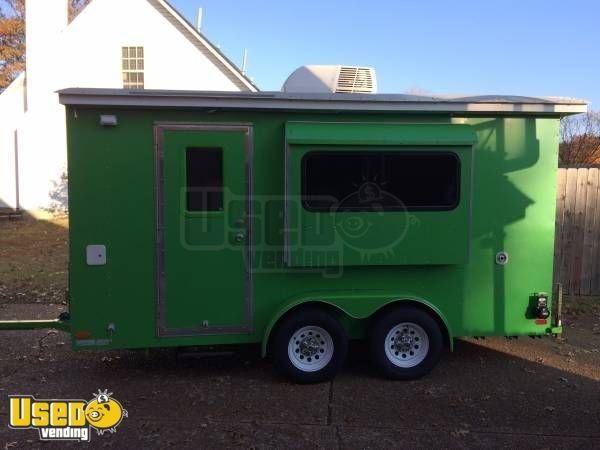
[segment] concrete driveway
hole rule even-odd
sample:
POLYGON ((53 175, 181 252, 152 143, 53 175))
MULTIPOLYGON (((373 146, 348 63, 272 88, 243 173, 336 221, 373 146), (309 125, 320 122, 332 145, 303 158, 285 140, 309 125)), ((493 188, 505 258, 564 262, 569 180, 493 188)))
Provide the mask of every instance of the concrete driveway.
MULTIPOLYGON (((364 346, 353 345, 347 366, 332 383, 306 386, 294 385, 274 374, 271 365, 259 357, 257 348, 246 348, 232 355, 204 357, 179 355, 173 350, 155 351, 148 357, 141 352, 77 353, 71 350, 67 335, 59 332, 0 332, 0 390, 4 399, 0 403, 0 448, 65 448, 65 443, 41 443, 35 430, 12 430, 7 427, 8 402, 6 396, 10 394, 31 394, 39 398, 90 398, 99 389, 108 388, 130 413, 114 435, 92 436, 91 443, 69 443, 68 446, 113 448, 227 448, 231 447, 274 448, 574 448, 600 448, 600 338, 595 317, 573 317, 563 340, 522 338, 509 341, 499 338, 482 341, 457 341, 455 353, 447 355, 433 373, 421 380, 410 382, 394 382, 382 379, 371 370, 364 346)), ((63 306, 53 305, 0 305, 0 318, 55 317, 63 306)))

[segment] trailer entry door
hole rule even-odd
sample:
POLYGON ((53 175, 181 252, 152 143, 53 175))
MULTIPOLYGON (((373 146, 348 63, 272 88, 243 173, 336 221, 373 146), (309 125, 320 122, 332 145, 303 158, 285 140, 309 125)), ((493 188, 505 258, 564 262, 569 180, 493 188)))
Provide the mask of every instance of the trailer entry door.
POLYGON ((175 336, 207 334, 248 333, 251 328, 250 274, 246 265, 250 248, 249 196, 250 184, 251 127, 243 125, 179 125, 166 124, 157 126, 157 310, 158 334, 162 336, 175 336))

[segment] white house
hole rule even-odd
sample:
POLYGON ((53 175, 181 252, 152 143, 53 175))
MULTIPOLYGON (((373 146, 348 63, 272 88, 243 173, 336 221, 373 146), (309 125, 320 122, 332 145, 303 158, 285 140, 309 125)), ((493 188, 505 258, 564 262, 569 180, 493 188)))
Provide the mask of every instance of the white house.
POLYGON ((63 175, 66 169, 66 148, 64 108, 58 103, 57 90, 69 87, 84 87, 243 91, 257 91, 252 82, 192 25, 187 22, 166 0, 93 0, 69 25, 67 20, 68 0, 26 0, 26 73, 19 76, 0 96, 0 208, 25 209, 36 215, 48 210, 64 192, 65 186, 63 175))

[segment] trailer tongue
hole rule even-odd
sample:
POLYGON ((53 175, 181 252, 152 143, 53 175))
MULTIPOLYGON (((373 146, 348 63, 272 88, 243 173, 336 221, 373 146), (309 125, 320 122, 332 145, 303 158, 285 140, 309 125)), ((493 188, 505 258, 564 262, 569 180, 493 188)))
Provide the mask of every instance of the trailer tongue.
POLYGON ((0 330, 25 330, 48 329, 54 329, 67 332, 71 332, 70 319, 70 315, 67 313, 61 313, 57 319, 39 320, 18 320, 0 321, 0 330))

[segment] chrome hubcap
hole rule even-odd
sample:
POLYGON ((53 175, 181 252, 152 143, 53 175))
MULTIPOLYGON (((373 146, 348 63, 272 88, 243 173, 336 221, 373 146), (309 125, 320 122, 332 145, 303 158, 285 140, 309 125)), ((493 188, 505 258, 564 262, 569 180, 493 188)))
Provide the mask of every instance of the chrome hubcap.
POLYGON ((291 362, 296 368, 306 372, 312 372, 320 370, 330 362, 333 356, 334 347, 332 337, 327 331, 320 327, 314 326, 305 326, 296 331, 292 336, 288 344, 288 355, 291 362))
POLYGON ((402 368, 408 368, 416 366, 424 360, 427 355, 429 347, 429 339, 427 334, 423 328, 417 324, 410 322, 405 322, 392 327, 388 333, 385 340, 385 353, 389 360, 395 365, 402 368))
POLYGON ((320 348, 321 350, 321 345, 319 339, 315 336, 311 336, 300 339, 298 347, 299 349, 299 353, 307 357, 315 357, 318 359, 319 355, 318 355, 320 348))
MULTIPOLYGON (((403 333, 398 335, 393 338, 394 346, 395 350, 401 352, 408 352, 412 350, 414 341, 413 337, 405 333, 403 333)), ((418 337, 417 340, 418 342, 418 337)))

